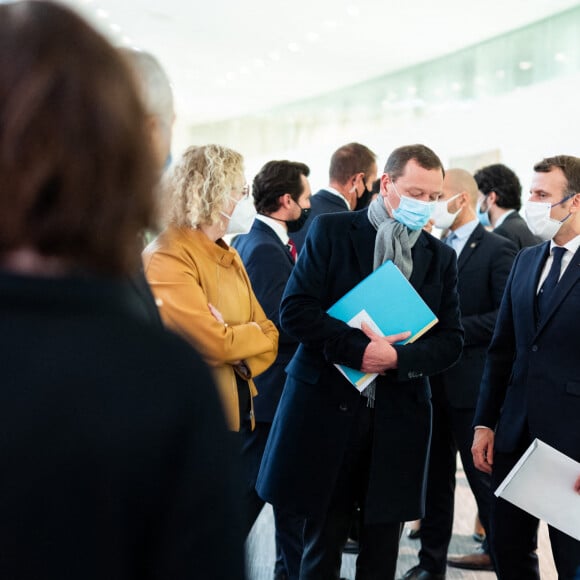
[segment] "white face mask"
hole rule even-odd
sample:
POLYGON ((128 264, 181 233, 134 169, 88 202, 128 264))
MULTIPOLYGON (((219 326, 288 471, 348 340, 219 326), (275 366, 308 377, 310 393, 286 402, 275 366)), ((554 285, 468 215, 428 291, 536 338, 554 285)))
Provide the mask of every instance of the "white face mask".
POLYGON ((545 241, 551 240, 558 232, 562 225, 571 215, 571 212, 561 222, 550 217, 551 208, 565 202, 571 196, 567 196, 561 201, 552 205, 550 203, 527 201, 524 204, 524 217, 532 233, 545 241))
POLYGON ((448 204, 462 194, 458 193, 450 198, 449 199, 435 202, 435 206, 431 215, 431 219, 433 219, 435 226, 442 229, 447 229, 454 223, 455 219, 460 212, 462 208, 458 209, 455 213, 450 213, 448 210, 448 204))
POLYGON ((249 232, 256 214, 256 210, 250 197, 246 197, 237 202, 231 215, 221 212, 223 216, 229 220, 226 231, 227 234, 244 234, 249 232))

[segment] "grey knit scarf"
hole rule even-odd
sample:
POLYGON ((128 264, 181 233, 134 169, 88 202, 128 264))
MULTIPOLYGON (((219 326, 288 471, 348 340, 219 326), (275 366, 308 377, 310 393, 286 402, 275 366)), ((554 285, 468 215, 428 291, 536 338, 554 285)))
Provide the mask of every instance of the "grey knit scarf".
POLYGON ((411 251, 421 233, 421 230, 412 230, 390 217, 385 207, 383 197, 379 196, 369 205, 368 214, 369 220, 377 232, 375 241, 373 270, 375 270, 387 260, 392 260, 408 280, 411 275, 413 267, 411 251))
MULTIPOLYGON (((392 260, 408 280, 411 276, 413 267, 411 250, 421 234, 421 230, 412 230, 390 217, 385 207, 383 197, 379 195, 368 207, 368 216, 369 220, 377 232, 375 241, 373 270, 375 270, 388 260, 392 260)), ((362 395, 368 397, 367 407, 374 407, 376 384, 376 379, 363 391, 362 395)))

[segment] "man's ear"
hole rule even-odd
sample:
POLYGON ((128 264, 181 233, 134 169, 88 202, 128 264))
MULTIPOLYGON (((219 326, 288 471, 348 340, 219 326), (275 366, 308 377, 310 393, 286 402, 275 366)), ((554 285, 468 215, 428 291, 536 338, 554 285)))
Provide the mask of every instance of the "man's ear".
POLYGON ((383 173, 380 179, 380 191, 381 195, 387 194, 386 193, 387 186, 391 181, 390 177, 388 173, 383 173))
POLYGON ((286 193, 279 197, 280 207, 281 208, 287 209, 291 207, 292 203, 292 199, 290 193, 286 193))
POLYGON ((471 200, 470 199, 469 193, 466 191, 462 191, 459 198, 458 199, 460 202, 460 207, 462 207, 462 208, 467 205, 470 205, 471 200))
POLYGON ((489 202, 492 201, 496 206, 497 204, 497 197, 498 199, 497 193, 493 190, 487 194, 486 198, 488 201, 488 208, 489 206, 489 202))

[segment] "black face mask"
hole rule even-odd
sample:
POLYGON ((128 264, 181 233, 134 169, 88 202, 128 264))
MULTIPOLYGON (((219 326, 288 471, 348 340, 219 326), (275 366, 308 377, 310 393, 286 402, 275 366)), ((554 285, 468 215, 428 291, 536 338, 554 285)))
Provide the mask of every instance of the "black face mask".
POLYGON ((368 207, 369 203, 371 202, 372 196, 372 192, 367 188, 365 183, 365 189, 361 196, 357 198, 356 206, 355 207, 355 211, 368 207))
POLYGON ((287 226, 288 233, 294 233, 300 230, 304 225, 307 220, 308 216, 310 212, 310 208, 301 208, 301 213, 299 217, 295 220, 289 220, 285 222, 287 226))

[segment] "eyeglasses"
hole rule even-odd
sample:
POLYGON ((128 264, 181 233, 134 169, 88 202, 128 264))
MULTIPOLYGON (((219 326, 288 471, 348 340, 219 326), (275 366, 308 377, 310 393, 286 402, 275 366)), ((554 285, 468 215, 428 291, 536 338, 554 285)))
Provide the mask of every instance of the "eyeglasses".
POLYGON ((249 184, 246 183, 242 188, 241 192, 242 194, 241 200, 242 199, 247 199, 249 196, 250 191, 250 187, 249 184))
POLYGON ((230 200, 236 205, 243 200, 245 200, 249 198, 249 193, 250 189, 248 184, 247 184, 242 187, 241 191, 242 195, 238 198, 234 197, 233 195, 229 195, 230 200))

